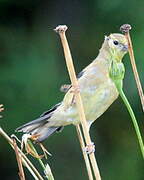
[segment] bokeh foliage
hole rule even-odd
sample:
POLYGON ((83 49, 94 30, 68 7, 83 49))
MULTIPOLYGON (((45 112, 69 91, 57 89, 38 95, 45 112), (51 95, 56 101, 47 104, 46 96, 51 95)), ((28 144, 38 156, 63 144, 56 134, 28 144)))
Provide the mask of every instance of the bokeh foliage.
MULTIPOLYGON (((95 58, 102 43, 105 35, 114 32, 119 32, 119 27, 124 23, 129 23, 133 26, 132 36, 137 63, 142 83, 144 82, 143 75, 144 62, 143 60, 144 18, 143 14, 144 8, 144 2, 115 0, 108 1, 94 0, 88 1, 76 0, 70 1, 34 0, 36 1, 28 0, 21 1, 15 0, 0 0, 0 97, 0 103, 4 103, 5 109, 2 119, 0 121, 1 126, 10 134, 14 133, 14 129, 20 125, 33 119, 56 103, 62 100, 63 96, 59 89, 62 84, 69 83, 69 79, 65 65, 61 44, 59 38, 53 31, 56 25, 61 24, 66 24, 69 28, 67 34, 76 67, 77 73, 95 58)), ((126 109, 119 98, 109 109, 106 113, 95 122, 91 129, 91 136, 96 145, 96 154, 103 180, 120 180, 124 179, 131 180, 140 180, 144 179, 143 166, 143 162, 135 133, 126 109)), ((53 155, 48 160, 52 168, 55 179, 66 180, 80 179, 87 180, 86 170, 74 127, 70 126, 65 128, 61 134, 56 134, 48 139, 45 144, 48 149, 53 155)), ((3 138, 0 138, 0 178, 5 180, 12 179, 18 179, 17 171, 18 171, 14 153, 13 152, 3 138)), ((142 133, 144 132, 143 123, 143 115, 130 64, 128 54, 124 59, 126 71, 124 86, 125 91, 135 111, 142 133)), ((33 178, 27 173, 28 180, 33 178)))

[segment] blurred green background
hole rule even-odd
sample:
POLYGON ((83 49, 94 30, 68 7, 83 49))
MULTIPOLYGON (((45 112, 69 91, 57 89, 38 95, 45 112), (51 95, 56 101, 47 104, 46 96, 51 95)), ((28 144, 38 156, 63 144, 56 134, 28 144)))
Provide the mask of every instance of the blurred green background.
MULTIPOLYGON (((138 69, 143 84, 144 79, 142 70, 144 69, 144 56, 143 52, 144 46, 144 14, 144 0, 139 2, 127 0, 128 1, 116 0, 93 0, 89 1, 79 0, 67 1, 63 0, 59 1, 45 0, 26 0, 22 1, 14 0, 0 0, 0 103, 4 104, 6 110, 2 113, 3 117, 0 121, 0 124, 9 135, 14 133, 15 128, 25 123, 38 117, 41 113, 62 100, 64 94, 59 91, 60 85, 70 83, 65 63, 63 52, 59 37, 53 30, 58 24, 66 24, 69 28, 67 35, 73 56, 77 74, 96 57, 103 41, 105 35, 114 32, 119 32, 119 27, 124 23, 130 23, 133 28, 131 32, 138 69)), ((93 124, 91 131, 91 136, 96 146, 96 155, 101 174, 103 180, 144 180, 144 170, 143 161, 134 130, 127 111, 120 98, 93 124)), ((88 179, 82 155, 74 126, 67 126, 61 134, 56 134, 46 140, 44 144, 53 155, 47 159, 51 167, 56 180, 86 180, 88 179)), ((18 179, 18 170, 14 152, 3 138, 0 136, 0 179, 7 180, 13 180, 18 179)), ((124 88, 128 98, 134 109, 143 134, 144 127, 142 110, 128 56, 124 57, 124 63, 126 68, 126 72, 124 84, 124 88)), ((26 169, 27 179, 33 179, 26 169)))

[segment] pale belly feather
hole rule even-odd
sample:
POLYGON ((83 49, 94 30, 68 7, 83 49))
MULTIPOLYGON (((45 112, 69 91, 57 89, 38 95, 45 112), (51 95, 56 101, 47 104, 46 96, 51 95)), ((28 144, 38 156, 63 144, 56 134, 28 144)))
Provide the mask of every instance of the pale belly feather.
MULTIPOLYGON (((108 108, 115 100, 118 96, 118 93, 116 88, 112 81, 109 79, 104 83, 99 86, 100 87, 90 86, 86 87, 81 90, 81 94, 85 112, 86 118, 89 125, 90 126, 93 121, 94 121, 105 112, 108 108)), ((64 109, 63 102, 58 108, 57 110, 49 121, 50 121, 50 125, 57 126, 73 124, 75 125, 80 123, 77 111, 76 105, 75 103, 71 105, 66 109, 64 109)))

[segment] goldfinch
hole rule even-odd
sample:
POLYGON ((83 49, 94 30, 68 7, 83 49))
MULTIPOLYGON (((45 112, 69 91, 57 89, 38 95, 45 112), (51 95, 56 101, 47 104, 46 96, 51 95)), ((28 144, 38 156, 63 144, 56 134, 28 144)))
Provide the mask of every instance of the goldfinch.
MULTIPOLYGON (((119 95, 114 83, 109 76, 109 70, 111 66, 112 60, 114 60, 117 62, 121 62, 123 57, 128 51, 128 44, 126 39, 124 35, 116 33, 106 36, 103 44, 96 59, 84 69, 79 73, 78 78, 79 89, 81 94, 82 100, 87 121, 88 128, 90 129, 91 124, 104 113, 113 102, 117 99, 119 95)), ((35 142, 42 142, 52 134, 61 130, 64 126, 74 124, 72 125, 76 125, 80 123, 75 101, 75 96, 72 90, 71 85, 67 90, 67 91, 62 101, 54 106, 48 111, 43 113, 40 117, 17 128, 16 131, 21 132, 35 136, 35 142)))

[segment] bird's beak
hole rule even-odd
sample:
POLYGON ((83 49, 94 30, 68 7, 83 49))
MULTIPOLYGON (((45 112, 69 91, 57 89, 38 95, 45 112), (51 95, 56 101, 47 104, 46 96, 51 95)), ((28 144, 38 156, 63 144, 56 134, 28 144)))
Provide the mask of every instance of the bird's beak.
POLYGON ((122 51, 128 51, 128 45, 123 45, 122 51))

